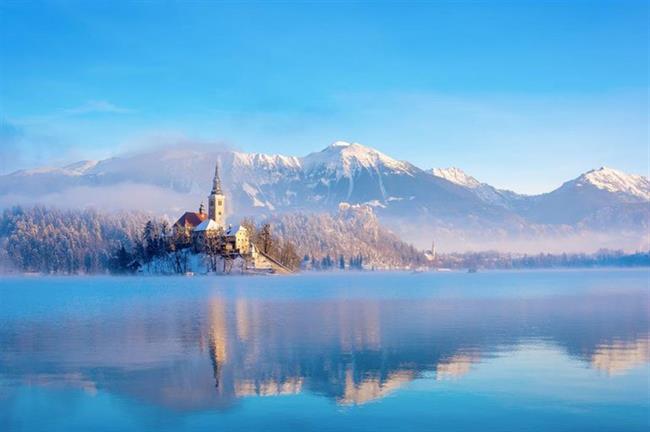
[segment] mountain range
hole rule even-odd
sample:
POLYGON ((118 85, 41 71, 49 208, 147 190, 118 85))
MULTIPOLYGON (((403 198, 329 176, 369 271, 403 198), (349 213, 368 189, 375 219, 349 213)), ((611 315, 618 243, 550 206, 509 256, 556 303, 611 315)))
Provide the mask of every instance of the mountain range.
POLYGON ((172 220, 180 211, 196 208, 209 192, 215 161, 219 161, 224 188, 229 197, 229 212, 233 221, 242 216, 266 217, 289 212, 337 212, 340 202, 369 206, 389 229, 420 247, 429 246, 434 239, 439 248, 449 250, 490 249, 517 251, 586 251, 601 248, 645 249, 649 246, 648 232, 650 217, 650 183, 646 177, 603 167, 582 174, 548 193, 537 195, 523 195, 483 183, 457 168, 422 169, 408 162, 394 159, 370 147, 339 141, 320 151, 300 157, 222 150, 215 151, 178 148, 160 150, 97 161, 81 161, 64 167, 23 170, 0 176, 0 205, 44 203, 52 205, 136 209, 167 214, 172 220))

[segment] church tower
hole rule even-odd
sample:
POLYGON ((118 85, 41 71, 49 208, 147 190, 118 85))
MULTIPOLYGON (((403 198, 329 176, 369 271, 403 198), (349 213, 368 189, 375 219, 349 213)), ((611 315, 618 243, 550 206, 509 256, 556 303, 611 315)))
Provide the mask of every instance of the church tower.
POLYGON ((218 162, 215 167, 215 172, 213 180, 213 187, 208 199, 208 217, 216 222, 218 226, 225 228, 225 197, 222 191, 218 168, 218 162))

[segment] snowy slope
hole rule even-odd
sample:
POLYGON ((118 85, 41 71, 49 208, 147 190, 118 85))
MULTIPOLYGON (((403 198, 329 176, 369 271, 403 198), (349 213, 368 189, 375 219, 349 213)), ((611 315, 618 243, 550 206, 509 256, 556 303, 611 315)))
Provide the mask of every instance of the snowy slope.
POLYGON ((479 182, 477 179, 469 175, 459 168, 453 167, 448 168, 435 168, 429 171, 433 175, 464 187, 471 191, 481 200, 487 203, 504 207, 510 209, 518 201, 526 198, 511 191, 498 189, 488 184, 479 182))
POLYGON ((341 177, 349 178, 355 176, 359 171, 366 170, 388 172, 406 174, 410 174, 413 170, 413 166, 407 163, 396 160, 376 150, 357 143, 350 143, 342 141, 337 141, 320 152, 312 153, 301 159, 302 165, 306 174, 318 173, 319 175, 325 173, 333 173, 338 181, 341 177))
POLYGON ((462 186, 474 189, 479 187, 483 184, 477 180, 473 177, 467 174, 462 170, 456 167, 451 167, 447 168, 434 168, 430 171, 433 175, 447 180, 462 186))
POLYGON ((645 200, 650 200, 650 181, 645 176, 628 174, 608 167, 601 167, 600 169, 592 170, 575 179, 576 187, 581 187, 588 184, 602 190, 614 193, 625 194, 645 200))
MULTIPOLYGON (((647 178, 603 167, 599 169, 587 172, 565 183, 555 190, 548 193, 530 197, 519 203, 517 208, 520 214, 534 222, 571 225, 599 219, 596 214, 609 214, 622 220, 641 220, 638 216, 639 208, 650 215, 650 203, 648 199, 650 195, 650 186, 647 178), (633 219, 630 214, 636 215, 633 219)), ((640 226, 647 224, 643 222, 640 226)))
POLYGON ((229 196, 227 213, 241 215, 255 215, 298 211, 337 211, 341 202, 372 205, 379 217, 391 222, 395 232, 407 225, 416 233, 435 228, 449 233, 450 238, 473 239, 478 231, 486 236, 507 235, 514 231, 540 237, 548 234, 547 226, 555 226, 554 230, 592 229, 602 231, 612 227, 634 231, 646 227, 649 213, 650 185, 646 177, 628 174, 609 168, 602 168, 585 173, 546 194, 526 196, 495 188, 476 179, 458 168, 423 170, 408 162, 397 160, 375 149, 358 144, 339 141, 322 150, 302 157, 231 151, 199 151, 180 148, 156 151, 96 161, 83 161, 60 168, 48 168, 20 171, 0 177, 0 206, 41 202, 66 204, 69 192, 77 191, 76 204, 89 195, 89 203, 146 210, 151 201, 161 202, 167 214, 174 215, 181 209, 194 209, 209 193, 215 161, 219 161, 224 188, 229 196))

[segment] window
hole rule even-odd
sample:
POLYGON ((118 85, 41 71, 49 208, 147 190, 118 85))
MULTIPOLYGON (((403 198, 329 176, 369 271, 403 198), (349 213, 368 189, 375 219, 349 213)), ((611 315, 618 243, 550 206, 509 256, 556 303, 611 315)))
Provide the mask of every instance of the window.
POLYGON ((222 205, 222 201, 220 199, 218 202, 219 207, 220 206, 222 205))

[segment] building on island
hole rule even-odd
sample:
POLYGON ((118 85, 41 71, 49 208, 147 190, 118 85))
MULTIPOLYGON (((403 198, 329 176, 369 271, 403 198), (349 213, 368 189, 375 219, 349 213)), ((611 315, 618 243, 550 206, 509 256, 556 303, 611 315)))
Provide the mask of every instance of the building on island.
POLYGON ((226 246, 238 251, 242 254, 249 254, 251 251, 251 244, 248 231, 245 226, 239 225, 234 226, 230 225, 225 233, 226 237, 226 246))
POLYGON ((218 163, 215 166, 215 171, 213 181, 213 185, 211 193, 208 198, 208 218, 216 222, 219 227, 225 227, 225 196, 222 191, 221 182, 218 170, 218 163))
POLYGON ((181 233, 189 236, 193 230, 197 227, 208 218, 208 214, 205 214, 203 202, 200 206, 198 212, 185 212, 176 222, 173 227, 175 234, 179 234, 181 233))
POLYGON ((212 256, 219 255, 223 262, 224 271, 229 271, 232 261, 238 258, 242 259, 244 263, 244 270, 262 271, 277 273, 291 273, 292 271, 273 258, 257 249, 251 240, 249 231, 243 225, 226 225, 226 197, 223 191, 217 163, 215 167, 211 193, 208 197, 208 214, 205 213, 203 202, 199 208, 199 212, 185 212, 176 222, 173 226, 174 236, 183 238, 190 247, 197 253, 205 253, 212 256))
POLYGON ((208 218, 203 221, 191 231, 191 235, 192 245, 197 253, 203 251, 210 245, 210 242, 214 242, 223 236, 223 228, 217 224, 214 220, 208 218))
POLYGON ((431 262, 436 260, 436 254, 435 241, 432 241, 432 243, 431 250, 426 250, 424 254, 426 259, 431 262))

